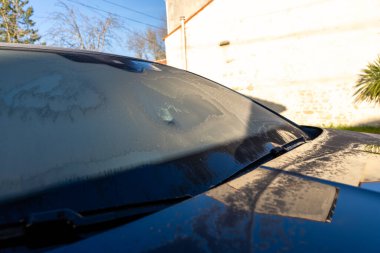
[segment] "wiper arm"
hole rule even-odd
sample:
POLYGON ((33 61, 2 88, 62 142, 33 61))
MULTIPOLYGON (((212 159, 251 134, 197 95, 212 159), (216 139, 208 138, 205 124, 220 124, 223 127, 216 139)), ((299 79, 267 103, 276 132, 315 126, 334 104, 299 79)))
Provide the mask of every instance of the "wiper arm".
POLYGON ((18 223, 2 225, 0 225, 0 248, 8 247, 25 244, 29 246, 36 247, 46 246, 47 241, 51 245, 75 241, 85 237, 89 234, 94 233, 123 224, 130 222, 142 217, 153 213, 190 198, 192 196, 184 196, 176 198, 123 206, 98 210, 87 211, 79 213, 71 209, 62 209, 33 213, 18 223))
POLYGON ((269 152, 266 156, 271 156, 274 158, 295 148, 301 145, 306 142, 305 138, 303 136, 281 146, 274 146, 269 152))
POLYGON ((287 152, 307 142, 305 138, 303 136, 301 137, 300 137, 282 146, 281 147, 287 152))
POLYGON ((304 137, 300 137, 292 141, 281 146, 275 146, 265 155, 254 161, 248 165, 244 168, 236 172, 213 187, 213 188, 223 184, 245 173, 253 168, 255 168, 291 150, 305 143, 306 143, 306 139, 304 137))

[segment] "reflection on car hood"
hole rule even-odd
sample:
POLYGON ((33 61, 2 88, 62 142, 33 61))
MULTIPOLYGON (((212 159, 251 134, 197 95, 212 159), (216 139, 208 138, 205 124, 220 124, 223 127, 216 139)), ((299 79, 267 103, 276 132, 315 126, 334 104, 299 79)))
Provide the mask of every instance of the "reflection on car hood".
POLYGON ((378 252, 380 246, 379 237, 380 215, 380 193, 359 188, 361 182, 378 180, 380 173, 380 155, 377 148, 380 144, 380 139, 376 136, 332 130, 327 130, 315 140, 277 158, 242 176, 189 200, 142 219, 76 243, 55 250, 54 252, 171 252, 347 252, 378 252))
POLYGON ((318 138, 311 142, 298 148, 292 152, 287 153, 280 157, 265 164, 265 166, 303 175, 327 180, 337 182, 354 186, 358 186, 362 183, 380 181, 380 138, 379 136, 347 131, 331 130, 325 130, 318 138))

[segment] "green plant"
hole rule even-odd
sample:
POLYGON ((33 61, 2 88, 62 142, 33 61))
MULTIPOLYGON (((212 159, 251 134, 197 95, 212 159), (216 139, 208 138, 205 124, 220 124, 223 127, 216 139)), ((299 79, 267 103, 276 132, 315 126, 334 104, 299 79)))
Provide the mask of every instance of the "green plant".
POLYGON ((40 39, 37 29, 33 29, 35 22, 31 18, 33 14, 33 8, 30 6, 28 6, 30 0, 0 0, 0 42, 15 43, 33 44, 40 39))
POLYGON ((367 101, 376 103, 380 104, 380 55, 373 63, 369 63, 365 69, 363 69, 358 80, 356 84, 357 89, 354 95, 357 101, 367 101))
POLYGON ((355 126, 337 125, 330 125, 328 126, 324 126, 327 128, 331 128, 343 130, 347 130, 351 131, 362 132, 371 133, 380 134, 380 126, 355 126))

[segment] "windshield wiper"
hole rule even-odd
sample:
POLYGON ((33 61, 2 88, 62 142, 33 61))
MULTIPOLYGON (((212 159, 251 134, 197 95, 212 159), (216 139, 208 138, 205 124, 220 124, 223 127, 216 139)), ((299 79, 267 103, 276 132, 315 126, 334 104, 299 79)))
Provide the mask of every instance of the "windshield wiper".
POLYGON ((128 205, 97 210, 86 211, 80 213, 68 208, 53 210, 42 212, 33 213, 18 223, 0 225, 0 249, 8 247, 23 245, 30 247, 41 247, 71 242, 88 237, 89 235, 120 225, 125 224, 161 210, 192 197, 187 195, 181 197, 137 204, 128 205))
POLYGON ((287 152, 307 142, 307 141, 304 136, 300 137, 282 146, 281 147, 287 152))
POLYGON ((253 169, 287 152, 305 143, 306 143, 306 139, 302 136, 290 142, 280 146, 275 146, 269 150, 269 152, 258 159, 254 161, 242 169, 236 172, 213 187, 214 188, 240 176, 253 169))

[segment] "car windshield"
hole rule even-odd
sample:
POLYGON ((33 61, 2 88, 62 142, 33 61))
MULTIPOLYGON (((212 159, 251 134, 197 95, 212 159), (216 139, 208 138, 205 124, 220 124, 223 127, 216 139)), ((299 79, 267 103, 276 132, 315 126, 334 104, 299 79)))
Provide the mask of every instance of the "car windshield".
POLYGON ((3 48, 0 52, 0 127, 1 131, 0 144, 0 204, 8 210, 0 219, 0 224, 17 220, 31 212, 61 208, 71 208, 77 211, 85 211, 198 194, 216 185, 246 166, 267 154, 274 146, 283 145, 306 135, 295 125, 247 98, 209 80, 188 72, 162 65, 119 56, 96 53, 50 50, 3 48))

